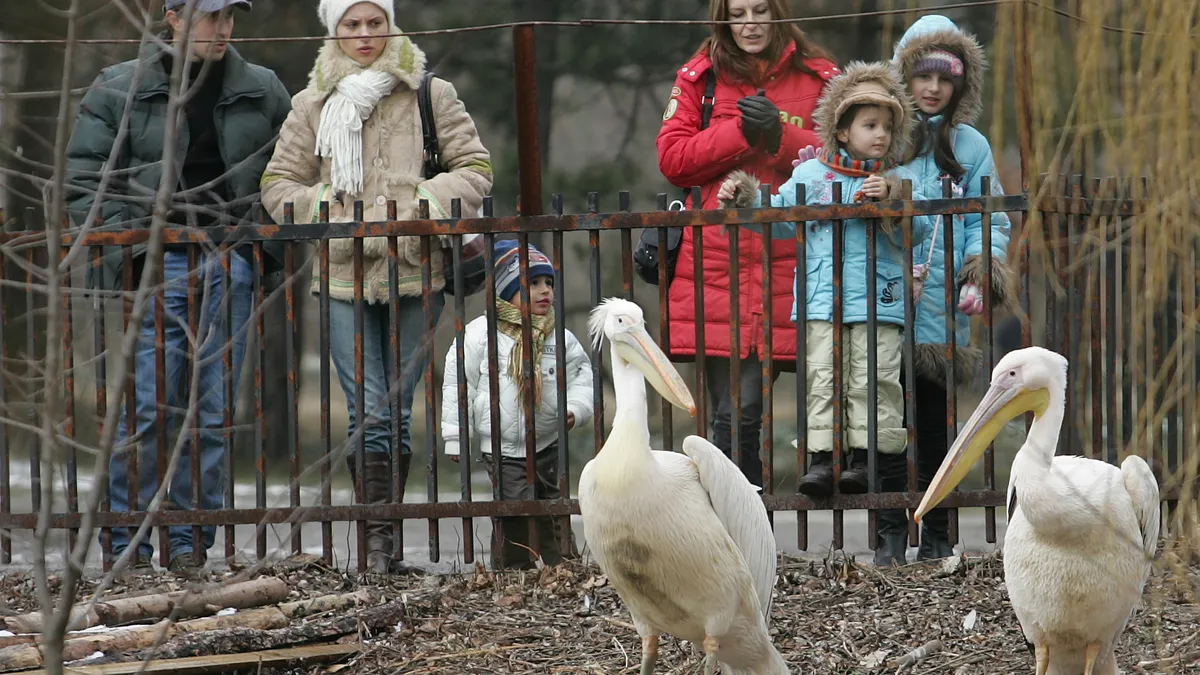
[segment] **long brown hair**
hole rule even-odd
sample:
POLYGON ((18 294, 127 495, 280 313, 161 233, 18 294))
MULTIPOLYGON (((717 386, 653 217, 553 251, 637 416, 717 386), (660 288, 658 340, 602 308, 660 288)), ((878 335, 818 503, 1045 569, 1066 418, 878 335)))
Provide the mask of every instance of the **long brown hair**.
MULTIPOLYGON (((739 48, 733 38, 731 25, 714 23, 711 27, 712 35, 704 40, 696 53, 709 55, 717 74, 732 81, 752 83, 762 73, 756 67, 755 62, 759 57, 747 54, 739 48)), ((815 75, 814 71, 803 62, 808 58, 832 58, 825 50, 809 40, 806 34, 794 23, 772 23, 768 25, 769 35, 768 45, 760 57, 773 65, 781 56, 789 43, 794 42, 796 47, 791 66, 802 72, 815 75)), ((793 18, 787 0, 766 0, 772 21, 793 18)), ((714 22, 729 21, 728 0, 709 0, 709 20, 714 22)))
POLYGON ((954 126, 952 121, 962 96, 962 86, 956 86, 946 106, 941 112, 942 121, 932 133, 930 124, 923 113, 914 133, 907 155, 906 163, 927 152, 932 149, 936 165, 944 172, 956 180, 961 178, 966 174, 966 170, 957 160, 954 151, 951 133, 954 126))

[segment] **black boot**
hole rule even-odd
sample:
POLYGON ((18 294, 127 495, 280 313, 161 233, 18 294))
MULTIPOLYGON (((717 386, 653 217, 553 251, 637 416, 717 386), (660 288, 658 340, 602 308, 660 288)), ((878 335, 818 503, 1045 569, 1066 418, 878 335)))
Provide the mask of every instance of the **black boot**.
POLYGON ((867 450, 855 448, 851 452, 847 467, 840 474, 838 485, 840 492, 844 494, 861 494, 867 492, 869 483, 867 450))
MULTIPOLYGON (((880 510, 877 519, 877 535, 874 560, 875 565, 880 567, 901 566, 906 565, 906 554, 908 543, 908 524, 907 511, 903 509, 880 510)), ((877 465, 880 487, 883 492, 902 492, 906 490, 907 463, 904 454, 877 453, 877 465)))
POLYGON ((827 498, 832 493, 833 481, 832 452, 815 452, 810 455, 810 469, 799 481, 798 490, 802 493, 813 498, 820 499, 827 498))
POLYGON ((920 534, 920 543, 917 560, 934 560, 954 556, 953 547, 949 540, 948 525, 949 514, 947 509, 934 509, 924 516, 921 521, 920 534))
MULTIPOLYGON (((390 455, 384 453, 366 452, 364 461, 363 492, 362 503, 371 504, 389 503, 391 494, 392 463, 390 455)), ((388 573, 393 551, 392 523, 388 521, 366 521, 367 571, 380 574, 388 573)), ((349 455, 347 461, 352 479, 357 482, 356 469, 357 456, 349 455)), ((407 469, 403 459, 401 468, 407 469)), ((412 456, 405 456, 410 462, 412 456)))

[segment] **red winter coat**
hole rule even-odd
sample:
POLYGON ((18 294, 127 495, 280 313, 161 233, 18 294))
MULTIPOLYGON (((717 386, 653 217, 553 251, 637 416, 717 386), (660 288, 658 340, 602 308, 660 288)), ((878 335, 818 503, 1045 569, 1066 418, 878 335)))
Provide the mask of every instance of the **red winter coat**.
MULTIPOLYGON (((660 170, 671 183, 680 187, 702 186, 702 208, 718 208, 716 194, 722 180, 733 170, 744 169, 775 190, 789 178, 800 149, 808 145, 821 147, 810 118, 827 81, 840 72, 833 62, 819 57, 804 62, 817 76, 793 69, 790 62, 795 51, 794 42, 767 72, 763 84, 731 83, 718 76, 715 91, 715 100, 708 128, 700 131, 701 105, 707 71, 712 65, 707 55, 697 55, 679 70, 657 142, 660 170), (779 150, 775 155, 749 145, 742 134, 738 99, 756 94, 758 87, 787 117, 779 150)), ((705 355, 731 357, 730 268, 729 240, 716 226, 703 228, 704 337, 705 355)), ((764 355, 762 323, 763 310, 763 237, 744 230, 739 230, 740 302, 740 358, 747 358, 751 350, 764 355)), ((670 354, 674 357, 695 355, 696 349, 692 229, 685 227, 674 278, 669 289, 670 354)), ((796 260, 794 241, 771 241, 773 357, 788 360, 796 359, 796 326, 790 321, 796 260)))

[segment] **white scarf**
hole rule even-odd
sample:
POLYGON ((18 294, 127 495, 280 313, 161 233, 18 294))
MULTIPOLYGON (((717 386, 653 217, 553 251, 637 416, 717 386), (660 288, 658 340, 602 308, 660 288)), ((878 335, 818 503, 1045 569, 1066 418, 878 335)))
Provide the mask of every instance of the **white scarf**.
POLYGON ((327 100, 322 109, 316 142, 315 155, 331 158, 331 179, 333 190, 358 196, 363 189, 362 144, 363 121, 369 117, 380 100, 391 92, 400 81, 395 75, 377 70, 366 70, 345 77, 338 83, 335 91, 327 100))

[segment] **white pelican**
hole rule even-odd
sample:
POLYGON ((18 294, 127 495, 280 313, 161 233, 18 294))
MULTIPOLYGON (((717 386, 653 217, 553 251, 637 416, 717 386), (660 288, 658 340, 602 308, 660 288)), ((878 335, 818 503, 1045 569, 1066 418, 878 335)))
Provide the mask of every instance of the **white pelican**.
POLYGON ((956 439, 913 517, 917 521, 957 486, 1006 422, 1025 412, 1034 412, 1034 421, 1012 465, 1007 495, 1009 521, 1003 547, 1003 564, 1009 597, 1027 642, 1033 645, 1037 675, 1116 675, 1114 644, 1140 599, 1151 568, 1160 526, 1159 487, 1146 461, 1135 455, 1128 456, 1119 468, 1107 462, 1075 456, 1054 456, 1064 412, 1068 361, 1062 355, 1036 346, 1008 353, 994 368, 989 390, 956 439))
POLYGON ((757 489, 719 449, 700 436, 688 436, 682 443, 682 453, 650 450, 646 380, 670 403, 695 414, 695 405, 686 384, 646 331, 641 308, 628 300, 608 299, 592 311, 588 328, 597 347, 606 335, 610 343, 616 410, 609 436, 599 454, 585 465, 580 479, 579 502, 588 546, 632 616, 643 645, 641 675, 650 675, 656 662, 659 634, 666 633, 704 646, 704 673, 711 675, 719 661, 724 674, 787 675, 788 667, 772 643, 767 625, 776 571, 775 539, 757 489))

